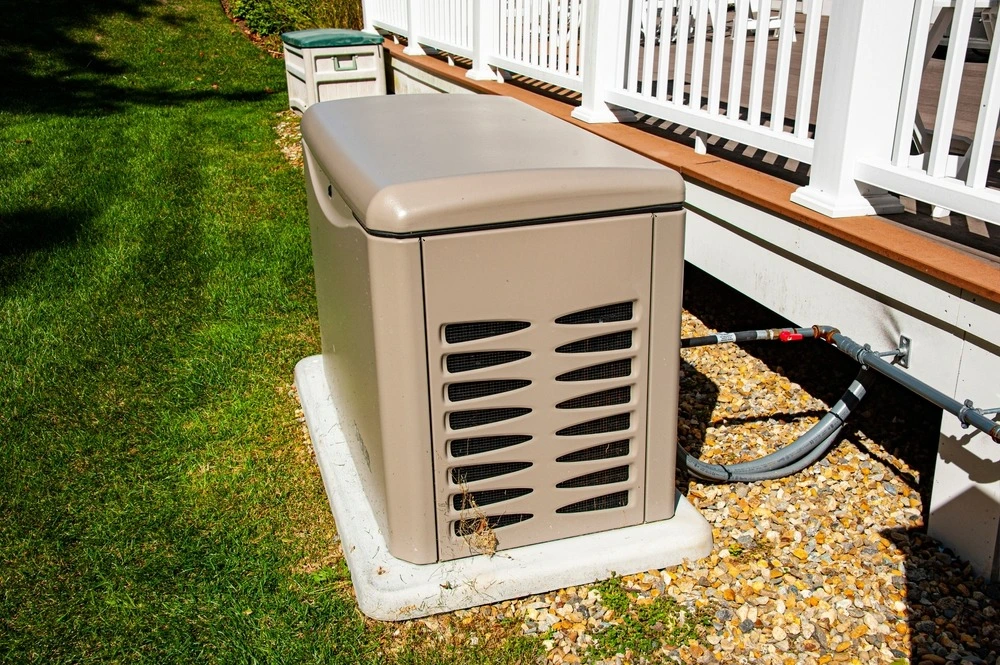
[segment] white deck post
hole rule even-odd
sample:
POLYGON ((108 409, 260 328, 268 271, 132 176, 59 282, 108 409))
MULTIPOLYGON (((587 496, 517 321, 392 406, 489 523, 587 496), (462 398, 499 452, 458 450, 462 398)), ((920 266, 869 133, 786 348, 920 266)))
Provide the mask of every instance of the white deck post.
POLYGON ((887 160, 891 157, 908 43, 914 0, 839 0, 833 5, 828 26, 827 43, 816 123, 814 155, 809 185, 794 192, 790 198, 793 202, 831 217, 840 217, 902 212, 902 206, 896 198, 882 190, 855 181, 855 167, 859 160, 876 159, 887 160))
POLYGON ((625 40, 623 15, 627 12, 628 3, 614 0, 588 0, 584 5, 582 91, 582 104, 570 113, 573 117, 588 123, 634 122, 636 116, 630 111, 610 107, 605 100, 605 93, 615 85, 615 77, 620 74, 618 64, 621 60, 619 52, 625 40))
POLYGON ((422 27, 420 23, 422 4, 421 0, 406 0, 407 26, 407 45, 403 52, 408 55, 418 56, 419 55, 427 55, 418 43, 418 36, 422 27))
POLYGON ((473 0, 473 65, 466 75, 469 79, 480 80, 497 80, 497 76, 487 63, 489 57, 494 54, 496 38, 497 25, 496 21, 499 3, 482 0, 473 0))
POLYGON ((363 26, 363 30, 370 33, 377 33, 376 29, 374 25, 375 16, 374 15, 374 0, 362 0, 363 26))

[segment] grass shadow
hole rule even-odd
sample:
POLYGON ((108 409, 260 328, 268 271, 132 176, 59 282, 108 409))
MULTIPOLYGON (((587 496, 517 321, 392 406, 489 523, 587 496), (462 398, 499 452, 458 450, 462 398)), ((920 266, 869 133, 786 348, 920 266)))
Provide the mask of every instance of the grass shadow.
POLYGON ((74 243, 91 216, 90 211, 74 209, 63 209, 41 210, 21 209, 10 212, 0 212, 0 294, 10 285, 26 277, 32 270, 39 269, 39 263, 54 249, 74 243))
MULTIPOLYGON (((88 115, 99 116, 119 112, 132 105, 168 106, 217 98, 234 102, 253 102, 273 93, 269 90, 220 90, 218 85, 206 80, 200 90, 179 90, 177 80, 154 81, 133 64, 108 55, 103 43, 102 21, 112 17, 158 21, 165 29, 180 33, 197 20, 180 12, 184 7, 166 8, 164 0, 114 0, 98 3, 80 3, 69 0, 43 0, 37 3, 4 3, 4 26, 0 28, 0 85, 5 91, 0 97, 0 112, 73 116, 88 115)), ((153 53, 161 55, 163 70, 187 68, 163 48, 154 48, 153 53)), ((151 44, 135 44, 139 57, 151 58, 151 44)), ((198 45, 192 43, 192 53, 183 57, 206 56, 198 51, 198 45)))
POLYGON ((111 86, 104 78, 129 71, 124 63, 103 56, 98 41, 85 41, 82 32, 96 30, 102 18, 122 14, 135 18, 143 17, 156 0, 111 0, 99 3, 82 3, 69 0, 44 0, 33 3, 3 3, 4 27, 0 29, 0 84, 6 92, 0 99, 0 111, 41 112, 69 112, 101 105, 101 101, 111 86))
POLYGON ((907 622, 912 644, 909 657, 911 662, 935 662, 994 663, 998 657, 998 635, 996 618, 1000 613, 1000 584, 987 582, 975 572, 971 564, 958 561, 954 554, 920 529, 908 528, 894 528, 881 531, 881 535, 891 540, 905 557, 903 575, 895 580, 906 606, 907 622))

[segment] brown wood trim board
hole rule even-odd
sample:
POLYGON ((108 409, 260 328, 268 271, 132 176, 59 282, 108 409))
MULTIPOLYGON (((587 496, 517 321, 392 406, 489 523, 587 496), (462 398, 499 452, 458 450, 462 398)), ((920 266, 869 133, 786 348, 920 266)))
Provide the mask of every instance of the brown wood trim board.
POLYGON ((588 124, 571 117, 573 106, 550 96, 535 93, 517 85, 468 79, 464 69, 429 56, 409 56, 403 53, 403 46, 387 40, 385 46, 390 56, 428 73, 479 93, 513 97, 676 170, 687 180, 725 192, 788 220, 824 233, 994 302, 1000 303, 1000 267, 941 244, 875 216, 830 218, 790 202, 790 196, 797 186, 775 177, 712 155, 701 155, 685 145, 652 136, 627 124, 588 124))

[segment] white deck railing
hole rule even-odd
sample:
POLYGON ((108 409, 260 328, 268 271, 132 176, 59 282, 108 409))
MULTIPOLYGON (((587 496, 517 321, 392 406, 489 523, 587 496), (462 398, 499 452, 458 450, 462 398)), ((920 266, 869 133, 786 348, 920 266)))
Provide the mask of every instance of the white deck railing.
POLYGON ((368 29, 379 28, 389 32, 404 35, 409 33, 409 22, 407 14, 407 0, 365 0, 364 5, 365 22, 368 29))
POLYGON ((500 0, 489 3, 496 12, 496 29, 498 37, 495 52, 487 56, 487 62, 492 65, 573 90, 579 90, 582 82, 579 57, 583 47, 581 34, 584 0, 500 0))
POLYGON ((367 25, 407 36, 409 53, 420 53, 419 44, 473 59, 470 78, 497 79, 494 67, 582 93, 581 104, 572 115, 588 122, 613 122, 635 111, 697 130, 696 149, 704 150, 708 134, 811 164, 810 184, 792 195, 795 202, 834 217, 902 210, 894 192, 934 204, 936 212, 955 211, 1000 224, 1000 191, 987 186, 1000 106, 1000 66, 997 46, 992 47, 983 87, 974 94, 979 113, 974 136, 955 142, 954 121, 957 106, 970 98, 962 85, 966 46, 975 11, 995 7, 997 0, 839 0, 827 4, 828 22, 821 15, 823 0, 441 0, 364 0, 367 25), (933 131, 925 129, 917 109, 930 53, 950 27, 950 38, 933 131), (824 73, 818 101, 814 92, 822 64, 824 73), (827 51, 820 53, 824 34, 827 51))
POLYGON ((932 21, 933 0, 916 0, 891 156, 862 161, 858 168, 857 177, 865 182, 902 194, 936 203, 938 216, 954 210, 982 219, 996 218, 1000 210, 1000 191, 986 188, 1000 111, 1000 49, 992 45, 982 88, 967 91, 969 100, 979 105, 974 137, 956 136, 955 120, 962 97, 963 71, 975 8, 988 8, 989 2, 964 0, 937 7, 940 14, 932 21), (935 46, 946 31, 950 33, 948 46, 938 98, 932 101, 936 107, 936 119, 932 131, 926 128, 918 110, 922 81, 935 46))
POLYGON ((420 43, 465 57, 473 57, 473 3, 477 0, 422 0, 421 9, 424 13, 423 31, 420 37, 420 43))
POLYGON ((797 80, 797 105, 788 109, 788 87, 793 63, 792 46, 796 36, 796 1, 782 0, 772 18, 771 2, 764 2, 755 19, 751 19, 750 0, 736 1, 731 40, 726 39, 728 1, 724 0, 633 0, 623 3, 627 23, 624 74, 606 96, 608 102, 658 118, 684 125, 704 133, 734 140, 807 163, 812 162, 812 141, 808 132, 819 38, 821 0, 809 0, 802 5, 806 18, 801 50, 796 69, 804 74, 797 80), (773 23, 778 26, 776 42, 761 38, 748 42, 747 35, 756 33, 755 26, 773 23), (748 93, 744 99, 744 63, 751 62, 748 93), (768 59, 770 44, 778 46, 770 63, 768 59), (749 21, 756 21, 752 33, 749 21))

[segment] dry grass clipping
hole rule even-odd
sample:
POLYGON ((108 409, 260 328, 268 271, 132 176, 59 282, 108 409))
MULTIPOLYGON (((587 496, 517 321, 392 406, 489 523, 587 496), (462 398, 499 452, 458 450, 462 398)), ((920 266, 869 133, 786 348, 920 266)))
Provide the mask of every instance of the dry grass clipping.
POLYGON ((297 113, 289 108, 276 114, 278 121, 274 128, 278 138, 275 141, 284 158, 295 167, 301 168, 303 164, 300 124, 301 119, 297 113))
POLYGON ((460 522, 460 533, 472 552, 478 554, 485 554, 491 557, 496 553, 499 544, 499 540, 490 524, 487 516, 476 503, 474 498, 468 490, 467 485, 463 483, 460 487, 461 491, 462 503, 460 522))

